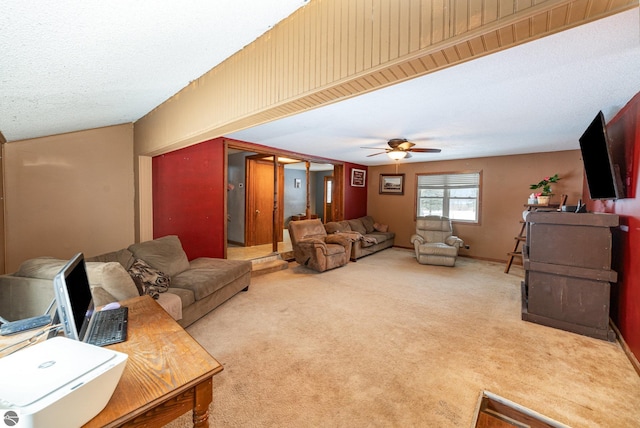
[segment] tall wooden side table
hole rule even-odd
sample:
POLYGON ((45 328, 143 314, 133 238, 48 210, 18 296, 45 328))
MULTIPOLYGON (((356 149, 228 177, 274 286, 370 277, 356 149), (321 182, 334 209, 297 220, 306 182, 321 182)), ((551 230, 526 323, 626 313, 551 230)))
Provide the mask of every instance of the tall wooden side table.
POLYGON ((607 214, 553 212, 532 212, 527 215, 527 241, 523 249, 525 276, 522 286, 522 319, 544 325, 609 341, 616 341, 615 331, 610 327, 610 286, 617 281, 617 273, 611 269, 613 242, 611 229, 619 225, 619 215, 607 214))

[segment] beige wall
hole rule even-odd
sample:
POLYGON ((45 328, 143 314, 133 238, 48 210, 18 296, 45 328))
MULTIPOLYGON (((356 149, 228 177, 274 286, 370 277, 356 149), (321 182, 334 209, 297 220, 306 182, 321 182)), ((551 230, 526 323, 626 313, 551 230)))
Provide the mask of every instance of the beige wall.
POLYGON ((132 243, 134 239, 134 197, 133 124, 120 125, 9 143, 5 144, 6 228, 6 272, 14 272, 21 262, 29 258, 46 255, 62 258, 69 258, 76 253, 82 251, 86 257, 122 248, 132 243))
POLYGON ((551 188, 555 194, 553 202, 559 202, 559 194, 568 194, 568 204, 576 204, 582 193, 583 177, 583 169, 580 150, 568 151, 435 162, 413 163, 399 163, 397 173, 405 173, 405 195, 379 195, 379 174, 396 174, 395 165, 369 167, 368 182, 368 213, 378 221, 389 225, 391 230, 396 233, 395 245, 410 248, 410 237, 415 231, 416 173, 422 173, 482 171, 482 184, 481 219, 478 225, 454 223, 454 231, 472 248, 463 250, 461 254, 484 259, 506 261, 507 253, 513 249, 514 239, 520 228, 519 222, 530 192, 529 185, 537 182, 546 176, 558 173, 561 178, 560 182, 551 188))

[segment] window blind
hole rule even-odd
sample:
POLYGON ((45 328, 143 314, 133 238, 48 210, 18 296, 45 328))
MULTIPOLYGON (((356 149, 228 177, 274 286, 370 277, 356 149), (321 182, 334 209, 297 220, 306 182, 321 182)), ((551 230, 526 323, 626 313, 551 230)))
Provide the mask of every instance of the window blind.
POLYGON ((458 173, 454 174, 438 174, 418 175, 418 188, 458 188, 479 187, 480 173, 458 173))

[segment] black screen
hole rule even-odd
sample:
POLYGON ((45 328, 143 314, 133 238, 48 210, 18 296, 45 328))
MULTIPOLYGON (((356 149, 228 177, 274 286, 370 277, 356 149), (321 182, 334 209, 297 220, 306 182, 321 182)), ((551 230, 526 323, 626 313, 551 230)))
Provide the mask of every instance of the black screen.
POLYGON ((84 258, 78 258, 75 262, 70 271, 66 273, 65 280, 73 314, 74 321, 79 334, 82 328, 84 321, 91 304, 92 298, 84 261, 84 258))
POLYGON ((600 111, 579 139, 587 182, 591 199, 616 199, 620 197, 619 191, 616 180, 616 172, 611 160, 610 148, 609 148, 604 117, 600 111))

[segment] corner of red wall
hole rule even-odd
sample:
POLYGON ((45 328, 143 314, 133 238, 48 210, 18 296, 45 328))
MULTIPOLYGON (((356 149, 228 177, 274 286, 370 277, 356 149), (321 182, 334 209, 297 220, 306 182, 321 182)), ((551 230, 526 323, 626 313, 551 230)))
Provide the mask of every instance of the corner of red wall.
POLYGON ((224 194, 226 187, 224 181, 224 145, 221 139, 214 139, 159 156, 153 157, 153 204, 154 238, 169 235, 178 235, 189 260, 200 257, 209 257, 220 258, 224 257, 225 240, 224 233, 224 194))
POLYGON ((632 172, 629 182, 629 188, 625 199, 602 201, 594 201, 589 198, 588 187, 585 180, 583 188, 583 199, 586 203, 588 210, 594 212, 619 214, 620 218, 620 226, 616 232, 617 238, 613 243, 613 253, 614 268, 618 273, 618 283, 612 288, 612 318, 622 335, 629 348, 636 358, 640 359, 640 196, 636 191, 636 187, 640 181, 640 173, 637 168, 640 164, 640 92, 633 97, 607 125, 608 133, 612 126, 623 127, 617 134, 624 134, 625 154, 628 167, 632 172))
POLYGON ((345 198, 344 211, 344 215, 345 219, 355 219, 367 215, 367 190, 369 177, 367 177, 368 173, 368 167, 361 165, 349 163, 344 164, 345 183, 344 198, 345 198), (365 172, 365 187, 353 186, 351 180, 353 169, 364 170, 365 172))

